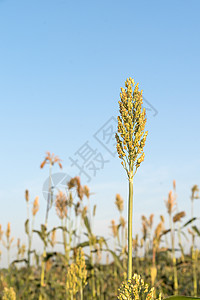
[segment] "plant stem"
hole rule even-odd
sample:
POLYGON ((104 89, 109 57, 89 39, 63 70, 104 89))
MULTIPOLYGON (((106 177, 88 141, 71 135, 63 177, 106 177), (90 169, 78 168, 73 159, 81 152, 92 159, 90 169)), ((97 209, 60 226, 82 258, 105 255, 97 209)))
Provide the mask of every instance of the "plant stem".
POLYGON ((83 300, 83 292, 82 281, 81 281, 80 294, 80 300, 83 300))
MULTIPOLYGON (((192 235, 192 244, 191 251, 192 259, 193 275, 193 282, 194 296, 197 297, 197 275, 195 255, 195 250, 194 252, 195 244, 195 235, 192 235)), ((194 199, 195 198, 191 197, 191 219, 193 219, 193 215, 194 215, 193 213, 194 209, 193 204, 194 206, 194 199)), ((193 220, 191 224, 192 226, 193 224, 193 220)))
POLYGON ((128 280, 132 278, 132 225, 133 207, 133 178, 134 177, 130 176, 129 181, 129 196, 128 213, 128 269, 127 278, 128 280))
MULTIPOLYGON (((41 274, 40 283, 41 287, 44 287, 45 273, 45 269, 46 247, 47 238, 46 234, 47 232, 48 216, 49 210, 51 206, 52 202, 52 181, 51 176, 52 166, 50 163, 49 172, 49 189, 47 202, 47 206, 45 220, 45 229, 44 244, 42 259, 41 266, 41 274)), ((39 299, 39 300, 43 300, 41 299, 43 298, 40 292, 39 299)))
POLYGON ((176 296, 178 293, 178 283, 177 272, 176 261, 175 252, 174 243, 175 245, 174 240, 174 232, 172 222, 172 216, 170 213, 170 223, 171 233, 171 237, 172 253, 172 260, 173 264, 174 278, 174 291, 176 296))
POLYGON ((65 225, 62 218, 61 220, 62 232, 63 236, 63 240, 64 250, 65 256, 67 259, 67 248, 66 233, 65 231, 66 227, 66 223, 65 225))
POLYGON ((197 279, 196 264, 196 257, 195 252, 193 246, 192 247, 192 257, 193 273, 193 283, 194 293, 194 297, 197 297, 197 279))

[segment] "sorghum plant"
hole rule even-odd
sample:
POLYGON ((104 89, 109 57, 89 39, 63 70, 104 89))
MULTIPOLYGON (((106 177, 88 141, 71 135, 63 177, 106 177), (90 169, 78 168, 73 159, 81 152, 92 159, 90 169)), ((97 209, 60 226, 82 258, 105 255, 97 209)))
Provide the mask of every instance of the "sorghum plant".
POLYGON ((11 234, 11 227, 10 222, 8 222, 7 227, 7 229, 5 233, 6 239, 6 243, 4 240, 2 241, 4 246, 7 250, 7 256, 8 268, 10 264, 10 252, 11 244, 13 243, 14 237, 11 238, 10 236, 11 234))
MULTIPOLYGON (((50 154, 50 152, 45 153, 47 154, 44 160, 41 164, 40 166, 41 170, 45 165, 45 164, 49 164, 49 186, 48 195, 46 212, 45 219, 45 225, 43 225, 41 226, 43 233, 43 238, 44 246, 42 258, 41 275, 41 286, 42 288, 45 284, 44 282, 45 272, 45 260, 46 256, 47 238, 47 231, 48 217, 49 211, 52 206, 53 202, 52 180, 52 167, 57 163, 62 170, 62 165, 60 161, 61 161, 59 157, 54 155, 54 153, 50 154)), ((39 300, 42 300, 42 295, 40 294, 39 300)))
POLYGON ((139 91, 138 83, 135 85, 134 80, 130 78, 126 80, 125 85, 126 88, 121 88, 119 107, 120 116, 118 116, 118 133, 116 133, 117 150, 119 157, 122 161, 121 163, 126 171, 128 177, 129 183, 129 193, 128 216, 128 279, 132 279, 132 224, 133 202, 133 178, 142 161, 144 160, 144 154, 143 149, 145 145, 146 139, 148 132, 144 132, 146 121, 146 113, 145 108, 142 109, 143 100, 142 95, 142 91, 139 91), (133 91, 134 84, 135 87, 133 91))
POLYGON ((174 277, 174 290, 176 296, 178 293, 178 283, 177 268, 175 252, 175 239, 174 228, 172 220, 172 214, 174 210, 175 204, 176 206, 176 201, 173 195, 172 191, 170 191, 168 195, 168 199, 169 200, 165 201, 167 210, 169 215, 169 221, 171 237, 171 242, 172 258, 174 277))
POLYGON ((65 299, 74 299, 75 296, 78 292, 79 290, 80 294, 80 300, 83 300, 83 289, 86 284, 87 284, 86 280, 87 276, 87 272, 86 267, 84 253, 82 249, 80 248, 79 248, 76 255, 75 263, 72 263, 69 268, 68 270, 66 284, 66 294, 67 298, 65 299))

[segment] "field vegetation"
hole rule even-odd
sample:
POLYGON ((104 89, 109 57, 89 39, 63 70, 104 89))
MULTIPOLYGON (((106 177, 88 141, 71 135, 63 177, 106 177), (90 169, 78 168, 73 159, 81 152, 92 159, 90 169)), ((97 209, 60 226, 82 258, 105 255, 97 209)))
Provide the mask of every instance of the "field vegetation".
POLYGON ((194 201, 199 200, 199 190, 197 184, 191 188, 191 216, 186 218, 186 214, 178 204, 175 179, 165 202, 168 217, 167 221, 162 214, 157 225, 155 224, 153 211, 149 216, 141 215, 141 232, 133 235, 132 226, 133 202, 133 179, 144 158, 144 147, 148 133, 145 129, 146 120, 146 113, 142 105, 142 92, 130 77, 125 83, 125 89, 121 89, 119 105, 118 130, 116 134, 117 150, 121 163, 127 174, 129 186, 128 209, 128 221, 124 209, 124 201, 120 194, 116 194, 115 205, 119 215, 115 220, 111 220, 109 229, 112 234, 112 244, 103 236, 97 236, 93 229, 97 206, 90 203, 91 192, 88 186, 81 184, 81 180, 78 176, 70 179, 63 190, 57 190, 52 183, 53 166, 57 165, 62 169, 61 159, 48 151, 41 165, 41 169, 49 167, 49 180, 46 210, 44 217, 44 223, 39 228, 35 228, 35 221, 39 208, 39 198, 35 197, 31 204, 29 190, 25 191, 25 203, 27 207, 27 217, 24 224, 25 234, 27 238, 26 245, 17 240, 16 257, 12 262, 9 255, 15 239, 12 235, 10 222, 5 229, 0 224, 0 247, 5 247, 7 254, 7 268, 0 268, 0 297, 4 300, 14 299, 29 300, 37 299, 42 300, 48 299, 107 300, 117 299, 121 300, 142 299, 150 300, 165 298, 172 295, 181 295, 197 297, 200 293, 200 253, 197 246, 200 238, 199 219, 194 212, 194 201), (60 225, 54 227, 49 224, 49 209, 54 209, 60 221, 60 225), (34 239, 37 235, 42 243, 42 252, 34 247, 34 239), (56 245, 63 246, 63 251, 58 251, 56 245), (188 246, 188 250, 184 249, 185 242, 188 246))
MULTIPOLYGON (((115 220, 111 220, 109 230, 112 235, 112 248, 105 237, 95 235, 92 225, 95 221, 96 206, 92 206, 90 202, 91 192, 88 186, 82 186, 79 177, 75 177, 66 183, 65 191, 55 191, 51 185, 51 176, 52 168, 57 162, 61 168, 61 163, 58 157, 48 153, 40 168, 49 165, 49 189, 47 205, 45 216, 45 223, 39 228, 35 228, 35 221, 39 207, 39 200, 36 196, 32 204, 28 190, 25 191, 24 203, 27 207, 27 218, 24 223, 24 227, 27 238, 27 244, 21 244, 20 240, 12 236, 12 227, 9 222, 6 229, 0 226, 0 246, 6 248, 8 268, 0 268, 0 294, 2 299, 97 299, 101 300, 116 299, 119 294, 119 288, 122 282, 127 280, 128 247, 127 240, 128 231, 124 208, 124 201, 120 195, 116 193, 115 205, 119 215, 115 220), (49 209, 54 209, 60 221, 60 227, 49 227, 48 220, 49 209), (43 250, 41 254, 38 249, 34 249, 34 239, 37 234, 43 244, 43 250), (16 260, 10 261, 10 250, 14 244, 17 240, 16 253, 16 260), (56 251, 56 244, 62 244, 63 252, 56 251), (62 232, 62 240, 57 240, 58 232, 62 232)), ((175 294, 180 294, 190 296, 196 296, 200 294, 199 280, 200 276, 200 253, 197 246, 200 237, 199 222, 193 211, 194 200, 199 199, 199 190, 197 184, 191 188, 191 217, 186 219, 185 212, 179 209, 176 191, 176 183, 174 180, 172 191, 168 193, 168 198, 165 203, 169 221, 165 220, 164 216, 160 216, 159 224, 154 224, 154 214, 147 216, 141 215, 141 234, 136 234, 132 240, 133 254, 132 258, 133 266, 133 273, 140 274, 146 283, 155 287, 156 298, 161 292, 163 297, 175 294), (190 250, 186 252, 183 246, 187 242, 190 250)))

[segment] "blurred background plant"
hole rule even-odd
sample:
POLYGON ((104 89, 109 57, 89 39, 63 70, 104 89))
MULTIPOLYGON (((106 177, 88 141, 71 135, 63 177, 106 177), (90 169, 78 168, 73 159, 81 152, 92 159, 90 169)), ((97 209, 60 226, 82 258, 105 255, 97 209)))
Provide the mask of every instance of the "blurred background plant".
MULTIPOLYGON (((40 229, 35 228, 35 220, 39 207, 39 198, 34 197, 30 212, 30 196, 28 190, 24 193, 27 207, 27 217, 24 228, 27 236, 27 245, 23 244, 18 238, 15 246, 11 231, 11 224, 9 221, 5 230, 0 226, 0 243, 6 248, 8 268, 0 268, 0 299, 7 299, 97 299, 101 300, 110 299, 122 299, 127 288, 127 264, 128 256, 127 233, 127 222, 124 212, 124 201, 120 194, 116 194, 113 204, 117 209, 116 220, 110 220, 110 238, 96 235, 94 231, 94 226, 97 206, 92 204, 92 194, 88 186, 82 186, 80 178, 76 176, 68 181, 62 191, 51 188, 51 197, 56 201, 48 204, 50 208, 54 208, 61 225, 49 227, 48 223, 41 225, 40 229), (43 245, 43 252, 33 246, 37 234, 43 245), (16 251, 16 259, 10 261, 10 250, 12 246, 16 251), (121 286, 119 295, 118 289, 122 282, 126 282, 121 286), (58 245, 62 246, 62 251, 58 250, 58 245)), ((173 191, 169 191, 166 207, 169 218, 169 226, 167 226, 163 215, 159 216, 159 220, 156 225, 156 216, 153 212, 149 217, 141 215, 141 232, 136 233, 132 239, 133 255, 133 272, 141 275, 145 282, 155 287, 154 298, 158 298, 160 293, 165 297, 177 293, 189 296, 195 296, 200 294, 199 280, 200 276, 200 256, 198 247, 200 234, 198 226, 199 217, 191 214, 190 218, 183 222, 187 216, 185 212, 177 209, 177 196, 175 188, 175 182, 173 182, 173 191), (185 242, 191 246, 188 252, 184 248, 185 242), (192 236, 191 240, 188 235, 192 236)), ((191 191, 191 200, 198 199, 198 188, 195 184, 191 191)), ((135 283, 131 282, 131 290, 135 283)))

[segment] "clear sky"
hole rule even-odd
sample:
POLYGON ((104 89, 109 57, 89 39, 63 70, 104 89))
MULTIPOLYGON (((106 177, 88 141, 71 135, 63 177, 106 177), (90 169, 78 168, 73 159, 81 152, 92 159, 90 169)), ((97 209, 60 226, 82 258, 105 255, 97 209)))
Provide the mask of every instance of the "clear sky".
MULTIPOLYGON (((78 175, 78 168, 72 165, 69 157, 76 158, 76 153, 86 142, 109 161, 92 177, 90 183, 82 173, 81 179, 83 184, 88 184, 94 194, 90 200, 97 204, 97 212, 96 229, 98 233, 108 234, 107 224, 114 218, 119 219, 114 203, 116 193, 120 193, 126 201, 127 195, 127 184, 126 175, 117 156, 113 157, 93 135, 109 120, 114 123, 118 113, 118 104, 120 89, 127 77, 133 77, 143 90, 147 109, 147 125, 149 132, 145 148, 145 159, 135 178, 134 191, 134 227, 140 230, 140 215, 154 212, 157 217, 165 211, 164 200, 172 186, 172 181, 176 178, 179 206, 190 216, 190 189, 195 184, 200 184, 200 150, 199 129, 200 93, 199 89, 200 51, 200 0, 136 1, 98 1, 36 0, 32 1, 22 0, 0 0, 0 125, 1 147, 0 197, 1 205, 0 221, 5 231, 6 223, 10 221, 13 235, 23 237, 24 223, 26 216, 24 193, 25 189, 30 189, 31 202, 37 194, 40 198, 40 208, 37 225, 43 222, 46 204, 42 193, 43 185, 48 175, 48 168, 40 170, 39 166, 43 159, 46 151, 54 152, 62 159, 63 171, 71 176, 78 175)), ((57 219, 52 210, 48 226, 54 226, 57 219)), ((56 166, 53 172, 60 172, 56 166)))

